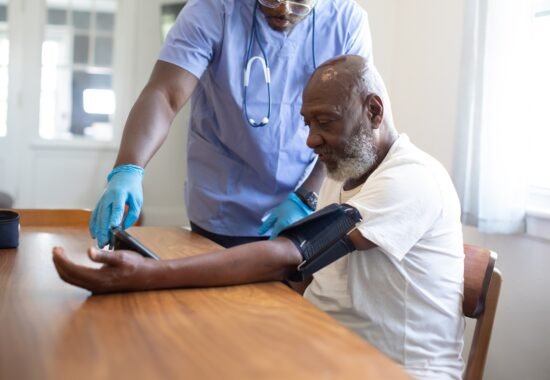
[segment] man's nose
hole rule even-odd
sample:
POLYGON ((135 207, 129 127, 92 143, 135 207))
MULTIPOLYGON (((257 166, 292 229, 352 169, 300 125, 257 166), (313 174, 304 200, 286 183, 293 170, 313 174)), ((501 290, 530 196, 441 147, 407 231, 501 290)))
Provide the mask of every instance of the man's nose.
POLYGON ((276 9, 277 13, 281 15, 287 15, 291 13, 291 11, 290 4, 286 1, 282 1, 276 9))
POLYGON ((306 141, 306 145, 310 148, 313 149, 323 144, 323 140, 321 136, 314 131, 311 127, 306 141))

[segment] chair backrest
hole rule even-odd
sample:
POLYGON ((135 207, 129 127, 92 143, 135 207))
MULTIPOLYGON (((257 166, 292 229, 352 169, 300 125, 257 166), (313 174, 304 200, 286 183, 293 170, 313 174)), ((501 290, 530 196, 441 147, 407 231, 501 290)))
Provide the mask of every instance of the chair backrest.
POLYGON ((78 226, 83 227, 88 226, 92 211, 84 209, 13 209, 20 215, 20 222, 21 226, 53 226, 51 227, 60 226, 58 227, 78 226))
POLYGON ((484 248, 465 244, 464 249, 465 256, 464 269, 464 288, 463 311, 465 316, 477 320, 464 376, 464 380, 478 380, 482 379, 486 360, 498 301, 502 279, 500 271, 495 268, 496 253, 484 248))

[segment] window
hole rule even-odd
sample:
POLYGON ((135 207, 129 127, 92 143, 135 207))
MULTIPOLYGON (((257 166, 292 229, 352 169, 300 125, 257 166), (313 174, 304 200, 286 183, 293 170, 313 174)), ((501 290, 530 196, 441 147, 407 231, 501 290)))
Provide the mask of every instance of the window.
POLYGON ((8 90, 8 75, 9 53, 9 42, 7 32, 7 19, 8 15, 7 8, 7 0, 0 0, 0 137, 3 137, 7 135, 7 112, 8 90))
POLYGON ((161 31, 164 39, 166 37, 169 31, 175 22, 178 15, 181 10, 185 5, 187 1, 182 1, 175 3, 165 4, 161 5, 161 31))
POLYGON ((84 138, 110 141, 113 136, 112 118, 115 110, 115 97, 112 80, 113 52, 113 41, 116 6, 116 0, 47 0, 47 8, 45 36, 42 48, 42 66, 40 108, 40 122, 39 133, 41 138, 50 139, 84 138))
POLYGON ((550 139, 550 39, 550 1, 547 0, 539 1, 533 21, 533 52, 534 56, 532 61, 533 65, 532 70, 527 70, 526 73, 531 73, 532 77, 533 88, 530 95, 534 123, 531 135, 532 138, 529 151, 531 155, 530 180, 531 185, 538 188, 546 188, 550 190, 550 171, 549 167, 550 159, 550 149, 548 149, 548 143, 550 139))

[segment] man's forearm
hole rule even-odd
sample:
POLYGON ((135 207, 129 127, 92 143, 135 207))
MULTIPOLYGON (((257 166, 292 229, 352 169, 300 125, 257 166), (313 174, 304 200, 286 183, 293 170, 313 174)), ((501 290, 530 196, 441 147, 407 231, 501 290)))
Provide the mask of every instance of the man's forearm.
POLYGON ((273 241, 264 241, 238 246, 228 249, 175 260, 165 260, 157 262, 151 274, 150 283, 154 289, 166 288, 199 287, 232 285, 259 282, 283 280, 293 273, 302 260, 301 254, 292 242, 285 238, 279 238, 273 241))

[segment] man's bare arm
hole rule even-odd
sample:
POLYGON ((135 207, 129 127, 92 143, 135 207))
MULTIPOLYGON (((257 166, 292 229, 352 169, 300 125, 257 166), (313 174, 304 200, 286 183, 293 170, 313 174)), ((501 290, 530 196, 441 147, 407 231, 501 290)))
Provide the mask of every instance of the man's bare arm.
POLYGON ((144 258, 131 251, 100 251, 90 248, 88 254, 91 260, 105 264, 97 269, 76 264, 66 257, 62 248, 56 247, 53 251, 53 260, 60 277, 68 283, 85 288, 95 293, 106 293, 123 291, 231 285, 286 279, 303 260, 296 246, 286 238, 279 238, 273 241, 264 241, 239 246, 224 250, 180 259, 156 261, 144 258))

